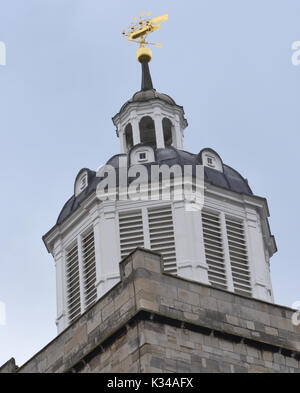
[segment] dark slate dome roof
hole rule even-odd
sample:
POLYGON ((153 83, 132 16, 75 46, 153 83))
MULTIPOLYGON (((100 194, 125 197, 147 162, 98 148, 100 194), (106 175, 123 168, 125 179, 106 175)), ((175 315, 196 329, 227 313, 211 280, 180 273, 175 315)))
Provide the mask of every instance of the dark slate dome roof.
POLYGON ((135 93, 131 99, 129 100, 121 107, 120 112, 122 112, 128 104, 136 102, 146 102, 154 99, 158 99, 163 101, 171 105, 176 105, 176 103, 171 97, 166 94, 157 92, 154 88, 150 90, 141 90, 135 93))
MULTIPOLYGON (((223 164, 223 173, 217 170, 207 167, 204 168, 205 181, 215 186, 241 194, 253 195, 252 191, 249 186, 247 180, 241 176, 238 172, 229 166, 223 164)), ((192 165, 195 169, 197 164, 202 164, 201 159, 201 154, 195 154, 180 150, 179 150, 171 146, 164 149, 155 149, 156 161, 152 163, 144 164, 150 173, 151 165, 156 164, 172 166, 176 164, 182 167, 185 165, 192 165)), ((87 196, 96 191, 97 186, 101 180, 101 178, 96 176, 96 172, 86 169, 88 176, 88 186, 75 198, 75 194, 66 202, 57 220, 57 224, 61 224, 73 212, 87 196)), ((125 154, 119 154, 112 157, 107 161, 107 165, 110 165, 115 168, 117 173, 119 169, 119 158, 128 156, 125 154)))

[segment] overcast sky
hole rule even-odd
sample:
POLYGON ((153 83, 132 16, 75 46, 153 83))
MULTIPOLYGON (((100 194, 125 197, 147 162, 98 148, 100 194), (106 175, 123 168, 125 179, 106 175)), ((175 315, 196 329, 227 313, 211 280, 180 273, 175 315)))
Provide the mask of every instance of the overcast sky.
POLYGON ((173 96, 177 103, 184 106, 189 125, 186 131, 185 149, 197 154, 203 147, 211 147, 219 153, 225 163, 235 168, 248 179, 254 194, 268 198, 271 229, 277 239, 278 253, 271 259, 272 277, 276 303, 290 306, 300 298, 299 281, 300 274, 299 251, 299 140, 300 66, 291 65, 292 43, 300 40, 300 0, 190 0, 185 2, 177 0, 129 0, 0 0, 0 41, 5 43, 7 51, 7 66, 0 66, 0 105, 1 221, 0 300, 6 304, 7 315, 6 326, 0 326, 0 365, 14 355, 19 366, 55 337, 56 300, 54 263, 40 238, 53 226, 62 207, 73 191, 73 184, 78 171, 84 167, 95 169, 119 151, 119 144, 111 118, 140 86, 140 68, 135 57, 136 45, 129 45, 121 36, 121 30, 129 25, 132 17, 145 10, 157 15, 169 13, 169 19, 160 31, 153 34, 153 39, 164 43, 163 49, 154 49, 151 70, 155 89, 173 96))

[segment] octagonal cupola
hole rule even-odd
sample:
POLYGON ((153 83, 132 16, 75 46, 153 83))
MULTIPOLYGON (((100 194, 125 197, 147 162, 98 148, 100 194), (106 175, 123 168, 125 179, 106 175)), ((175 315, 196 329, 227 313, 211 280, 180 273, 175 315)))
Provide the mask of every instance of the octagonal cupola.
POLYGON ((187 126, 187 121, 184 116, 184 111, 182 106, 178 106, 174 100, 168 95, 157 92, 153 87, 148 61, 144 60, 141 64, 142 68, 142 77, 141 90, 134 94, 132 98, 125 103, 118 114, 113 117, 113 122, 117 129, 117 135, 120 140, 121 153, 128 153, 133 146, 143 143, 150 145, 154 148, 163 148, 172 146, 178 149, 182 150, 184 145, 184 131, 187 126))

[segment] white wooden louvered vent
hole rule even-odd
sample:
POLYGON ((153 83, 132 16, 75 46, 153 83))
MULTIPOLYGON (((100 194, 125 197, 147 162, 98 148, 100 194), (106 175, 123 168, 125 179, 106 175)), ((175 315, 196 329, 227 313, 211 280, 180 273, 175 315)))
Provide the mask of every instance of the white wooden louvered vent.
POLYGON ((138 246, 144 247, 144 238, 143 223, 142 210, 134 210, 136 211, 125 212, 119 213, 119 222, 120 238, 121 260, 125 257, 138 246))
POLYGON ((78 253, 78 249, 77 244, 71 248, 67 251, 66 260, 66 266, 67 300, 68 318, 70 323, 78 316, 80 315, 81 311, 80 286, 79 264, 78 253))
POLYGON ((226 271, 223 247, 222 234, 221 224, 219 215, 211 212, 206 212, 202 211, 202 217, 203 233, 205 250, 206 260, 208 267, 208 277, 211 284, 215 286, 223 289, 227 289, 226 271))
POLYGON ((227 218, 226 219, 226 225, 230 258, 234 289, 235 292, 246 295, 251 296, 252 293, 251 288, 251 281, 249 268, 246 242, 244 230, 244 225, 242 221, 237 221, 227 218))
POLYGON ((171 273, 177 273, 176 253, 175 248, 175 244, 174 231, 172 209, 170 205, 161 207, 148 209, 148 219, 150 239, 151 250, 161 252, 164 262, 164 271, 171 273))
POLYGON ((97 290, 95 286, 96 280, 96 266, 95 253, 94 234, 93 230, 82 238, 82 252, 83 274, 84 297, 85 303, 85 308, 87 308, 94 303, 97 297, 97 290))

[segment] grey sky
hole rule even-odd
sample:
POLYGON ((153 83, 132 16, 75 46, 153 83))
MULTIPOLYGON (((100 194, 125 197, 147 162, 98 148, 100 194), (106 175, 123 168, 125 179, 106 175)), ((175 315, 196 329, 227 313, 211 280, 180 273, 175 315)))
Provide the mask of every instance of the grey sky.
POLYGON ((151 70, 155 88, 172 96, 185 110, 189 125, 186 131, 185 149, 195 153, 206 147, 213 147, 226 163, 238 170, 248 179, 254 193, 267 198, 271 214, 270 224, 277 241, 279 251, 272 259, 272 278, 277 303, 291 306, 293 302, 300 299, 299 282, 300 270, 298 244, 299 240, 299 122, 300 68, 291 64, 291 43, 300 40, 300 4, 298 0, 230 0, 149 1, 57 0, 0 0, 0 40, 6 43, 8 65, 0 67, 0 103, 1 221, 0 300, 7 304, 7 326, 0 326, 0 365, 14 355, 19 365, 48 343, 56 335, 55 272, 53 261, 40 239, 53 225, 61 208, 72 193, 75 176, 82 167, 96 168, 119 151, 119 144, 111 118, 131 95, 140 88, 140 68, 135 58, 136 47, 125 42, 120 33, 141 10, 153 11, 154 16, 169 12, 169 20, 152 38, 165 44, 163 49, 154 49, 151 70))

